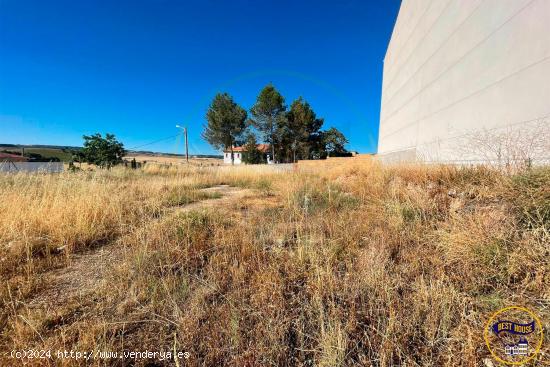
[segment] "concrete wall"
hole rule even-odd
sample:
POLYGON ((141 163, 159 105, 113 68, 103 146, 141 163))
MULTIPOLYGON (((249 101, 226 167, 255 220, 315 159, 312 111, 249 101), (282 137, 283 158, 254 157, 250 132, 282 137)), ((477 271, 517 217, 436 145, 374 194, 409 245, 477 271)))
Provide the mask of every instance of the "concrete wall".
POLYGON ((383 86, 378 153, 387 158, 412 157, 428 161, 466 162, 499 159, 504 155, 517 159, 530 158, 541 160, 550 159, 550 0, 403 0, 384 61, 383 86))
POLYGON ((22 172, 45 173, 59 173, 64 171, 63 162, 14 162, 2 161, 0 164, 0 172, 9 172, 13 173, 22 172))

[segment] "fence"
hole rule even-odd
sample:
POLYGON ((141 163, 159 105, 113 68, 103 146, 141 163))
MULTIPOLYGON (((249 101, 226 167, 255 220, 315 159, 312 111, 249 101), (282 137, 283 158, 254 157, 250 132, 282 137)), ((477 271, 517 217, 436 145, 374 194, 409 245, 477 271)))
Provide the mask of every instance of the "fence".
POLYGON ((2 161, 0 164, 0 172, 9 172, 14 173, 21 172, 44 173, 59 173, 64 171, 64 167, 62 162, 20 162, 2 161))

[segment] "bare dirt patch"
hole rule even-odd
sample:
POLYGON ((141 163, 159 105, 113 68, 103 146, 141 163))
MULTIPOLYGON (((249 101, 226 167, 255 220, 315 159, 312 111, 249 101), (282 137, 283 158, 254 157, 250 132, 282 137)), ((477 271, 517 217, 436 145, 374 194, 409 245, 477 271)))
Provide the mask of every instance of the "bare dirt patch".
MULTIPOLYGON (((68 300, 75 298, 82 298, 89 294, 102 285, 110 269, 121 259, 124 249, 121 238, 108 244, 82 253, 72 254, 68 266, 50 271, 43 274, 42 282, 46 287, 27 303, 28 309, 40 309, 46 312, 52 311, 60 306, 66 304, 68 300)), ((180 206, 169 208, 165 214, 156 220, 167 217, 166 216, 200 209, 229 207, 247 199, 257 196, 254 190, 226 185, 216 185, 199 191, 216 194, 220 196, 180 206)))
POLYGON ((196 202, 180 207, 175 210, 178 212, 185 212, 203 208, 222 207, 241 201, 248 197, 256 195, 255 191, 248 189, 239 187, 235 187, 227 185, 218 185, 210 187, 200 190, 200 191, 212 194, 218 194, 222 197, 208 199, 196 202))

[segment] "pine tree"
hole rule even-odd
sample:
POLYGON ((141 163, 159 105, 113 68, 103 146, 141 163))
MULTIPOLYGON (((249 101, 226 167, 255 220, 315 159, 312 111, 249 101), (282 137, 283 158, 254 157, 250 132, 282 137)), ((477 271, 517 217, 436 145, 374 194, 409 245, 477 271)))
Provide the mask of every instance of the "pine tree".
POLYGON ((219 93, 213 99, 206 114, 207 123, 203 132, 202 137, 217 149, 231 150, 231 160, 233 165, 234 161, 233 146, 239 142, 247 126, 247 111, 234 102, 232 97, 226 93, 219 93))
POLYGON ((258 129, 262 133, 264 141, 270 144, 271 148, 271 159, 276 163, 275 150, 275 145, 277 142, 277 130, 278 124, 283 116, 286 109, 284 97, 278 92, 272 84, 269 84, 265 87, 264 87, 258 96, 256 102, 250 111, 253 117, 251 121, 254 127, 258 129))

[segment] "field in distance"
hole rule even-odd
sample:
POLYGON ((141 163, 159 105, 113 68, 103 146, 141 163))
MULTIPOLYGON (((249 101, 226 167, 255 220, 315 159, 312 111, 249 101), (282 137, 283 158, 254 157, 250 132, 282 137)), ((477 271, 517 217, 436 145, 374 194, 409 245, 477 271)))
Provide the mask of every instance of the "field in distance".
MULTIPOLYGON (((187 162, 185 156, 181 155, 174 155, 152 154, 134 153, 130 152, 123 158, 126 160, 130 160, 135 158, 137 162, 144 162, 164 164, 178 164, 187 162)), ((216 165, 223 164, 223 159, 219 158, 190 156, 189 159, 190 163, 197 165, 216 165)))
MULTIPOLYGON (((60 147, 44 147, 24 146, 24 152, 26 156, 33 154, 38 154, 45 158, 56 158, 63 162, 67 162, 71 160, 72 156, 70 148, 60 147)), ((13 145, 0 145, 0 152, 4 151, 13 152, 11 153, 21 154, 23 151, 21 147, 13 145)))
MULTIPOLYGON (((69 162, 73 157, 72 152, 81 149, 78 147, 52 146, 38 146, 26 145, 22 146, 11 144, 0 145, 0 152, 4 151, 20 155, 23 151, 27 157, 32 154, 40 154, 44 159, 51 158, 56 158, 63 162, 69 162)), ((139 152, 129 151, 123 159, 130 160, 134 158, 139 162, 146 162, 164 164, 175 164, 185 162, 185 156, 181 155, 147 152, 139 152)), ((223 160, 221 156, 197 155, 191 155, 189 160, 192 164, 201 165, 215 165, 222 164, 223 160)))

